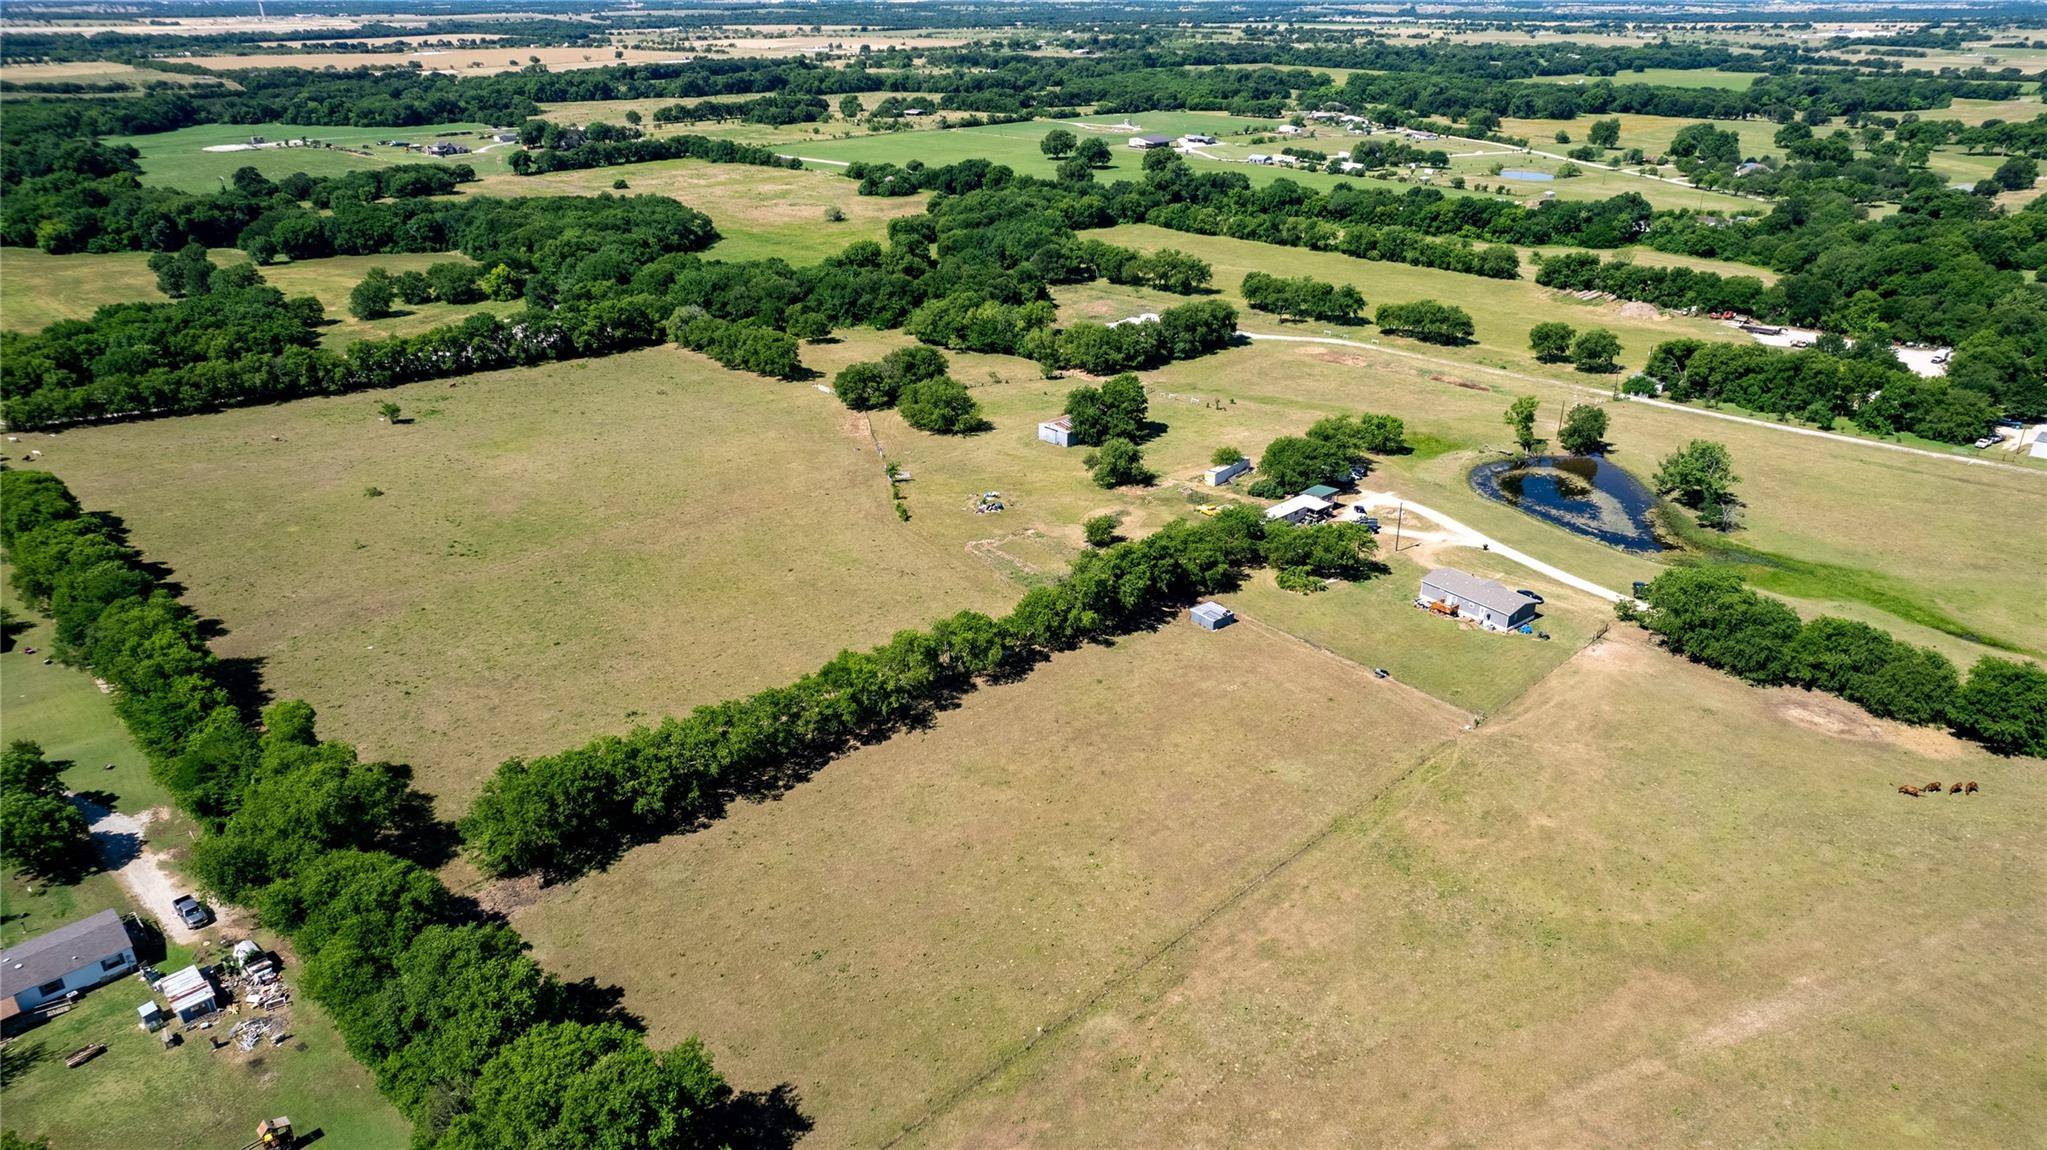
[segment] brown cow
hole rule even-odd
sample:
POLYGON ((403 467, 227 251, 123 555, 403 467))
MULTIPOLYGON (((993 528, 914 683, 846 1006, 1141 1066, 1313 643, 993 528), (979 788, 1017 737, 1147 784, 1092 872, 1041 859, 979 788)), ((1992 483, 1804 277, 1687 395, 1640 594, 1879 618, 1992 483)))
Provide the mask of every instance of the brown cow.
POLYGON ((1964 787, 1963 783, 1958 781, 1950 786, 1948 792, 1950 795, 1963 793, 1964 787))
POLYGON ((1905 795, 1916 797, 1920 796, 1921 792, 1919 788, 1909 785, 1901 785, 1898 789, 1898 793, 1905 795))
POLYGON ((1925 793, 1932 794, 1937 794, 1941 792, 1943 788, 1943 784, 1937 780, 1924 784, 1920 789, 1925 793))
POLYGON ((1972 780, 1967 783, 1965 789, 1966 793, 1971 794, 1977 793, 1979 789, 1978 784, 1972 780))

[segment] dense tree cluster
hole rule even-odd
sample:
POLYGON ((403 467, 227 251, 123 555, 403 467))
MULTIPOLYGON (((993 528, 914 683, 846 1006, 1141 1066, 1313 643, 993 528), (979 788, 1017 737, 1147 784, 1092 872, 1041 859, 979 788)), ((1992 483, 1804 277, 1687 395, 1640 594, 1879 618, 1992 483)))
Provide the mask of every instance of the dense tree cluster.
POLYGON ((1283 499, 1317 485, 1343 486, 1362 476, 1369 465, 1368 454, 1401 454, 1409 450, 1405 442, 1403 421, 1393 416, 1367 413, 1324 417, 1310 426, 1304 435, 1279 437, 1269 443, 1258 459, 1256 479, 1249 492, 1258 498, 1283 499))
MULTIPOLYGON (((1837 417, 1851 418, 1861 429, 1879 434, 1906 432, 1945 442, 1968 443, 1984 435, 1999 413, 1996 399, 1970 386, 1971 374, 1950 378, 1922 378, 1900 366, 1888 345, 1869 338, 1847 348, 1836 338, 1810 349, 1786 351, 1755 344, 1725 344, 1683 339, 1658 344, 1652 351, 1643 373, 1667 397, 1681 402, 1722 403, 1779 416, 1793 416, 1821 426, 1831 426, 1837 417)), ((2014 409, 2034 410, 2037 379, 2013 383, 2014 409)))
POLYGON ((541 133, 542 143, 537 150, 514 153, 509 162, 515 174, 531 175, 678 159, 695 159, 713 163, 731 163, 799 170, 803 164, 797 157, 780 155, 771 148, 745 144, 730 139, 683 134, 646 137, 631 129, 605 133, 577 130, 541 133))
POLYGON ((1247 304, 1253 309, 1291 318, 1301 318, 1348 324, 1361 321, 1367 303, 1356 288, 1348 284, 1338 285, 1308 277, 1279 277, 1255 271, 1245 274, 1241 284, 1241 291, 1247 304))
POLYGON ((794 378, 802 371, 796 339, 785 333, 756 323, 728 321, 705 313, 701 307, 687 305, 678 309, 666 320, 669 337, 683 347, 702 353, 727 368, 783 379, 794 378))
POLYGON ((1072 443, 1087 446, 1100 445, 1117 438, 1136 442, 1150 437, 1148 398, 1142 383, 1135 374, 1125 373, 1114 377, 1097 386, 1084 386, 1071 390, 1067 395, 1063 413, 1071 422, 1072 443))
POLYGON ((1452 345, 1470 341, 1475 330, 1470 315, 1458 307, 1432 300, 1380 304, 1374 319, 1379 327, 1391 334, 1405 335, 1427 342, 1452 345))
MULTIPOLYGON (((415 1123, 418 1146, 610 1145, 600 1134, 612 1115, 633 1118, 636 1146, 672 1148, 718 1145, 729 1133, 722 1107, 730 1093, 697 1042, 656 1052, 637 1033, 604 1021, 526 955, 526 943, 504 925, 466 921, 449 891, 409 853, 434 838, 426 798, 410 789, 406 768, 359 761, 352 746, 319 739, 313 708, 296 701, 275 703, 258 718, 240 710, 193 616, 120 541, 120 526, 105 516, 85 514, 61 482, 46 472, 0 471, 0 536, 22 597, 51 610, 67 633, 59 653, 110 683, 117 712, 148 756, 151 771, 208 832, 193 848, 192 869, 209 890, 256 907, 263 924, 291 938, 301 964, 297 987, 331 1013, 351 1053, 372 1070, 380 1090, 415 1123)), ((19 743, 0 756, 0 791, 47 796, 58 786, 52 766, 19 743)))
POLYGON ((1657 576, 1640 594, 1645 610, 1622 605, 1623 617, 1634 617, 1674 652, 1760 685, 1787 684, 1838 694, 1878 716, 1924 725, 1944 725, 1998 753, 2047 756, 2047 671, 2031 664, 1984 656, 1963 681, 1950 661, 1938 652, 1904 643, 1867 624, 1825 616, 1804 622, 1786 605, 1748 589, 1733 571, 1684 566, 1657 576))
POLYGON ((62 776, 63 765, 49 760, 38 743, 15 739, 0 754, 0 866, 60 881, 71 879, 91 864, 92 850, 87 824, 79 807, 69 800, 62 776))

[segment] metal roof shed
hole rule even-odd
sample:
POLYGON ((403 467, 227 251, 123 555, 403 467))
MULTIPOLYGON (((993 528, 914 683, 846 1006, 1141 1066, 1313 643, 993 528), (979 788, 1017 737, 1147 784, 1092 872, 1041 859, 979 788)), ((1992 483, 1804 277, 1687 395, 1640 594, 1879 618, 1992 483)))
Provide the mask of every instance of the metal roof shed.
POLYGON ((1333 505, 1327 500, 1305 493, 1282 502, 1265 511, 1266 520, 1283 519, 1293 523, 1300 524, 1316 520, 1326 514, 1333 505))
POLYGON ((1338 494, 1338 490, 1334 487, 1326 485, 1316 485, 1306 489, 1302 494, 1325 500, 1331 500, 1338 494))
POLYGON ((1235 619, 1234 613, 1229 609, 1213 602, 1204 602, 1195 606, 1190 612, 1190 616, 1197 625, 1207 630, 1214 631, 1231 624, 1235 619))
POLYGON ((1509 630, 1531 620, 1536 614, 1536 605, 1533 600, 1493 580, 1482 578, 1457 569, 1437 567, 1421 580, 1421 595, 1427 601, 1449 603, 1457 608, 1459 613, 1474 618, 1489 629, 1509 630))
POLYGON ((156 990, 166 998, 172 1012, 183 1021, 189 1021, 217 1010, 217 994, 211 982, 197 965, 192 965, 168 975, 157 984, 156 990))

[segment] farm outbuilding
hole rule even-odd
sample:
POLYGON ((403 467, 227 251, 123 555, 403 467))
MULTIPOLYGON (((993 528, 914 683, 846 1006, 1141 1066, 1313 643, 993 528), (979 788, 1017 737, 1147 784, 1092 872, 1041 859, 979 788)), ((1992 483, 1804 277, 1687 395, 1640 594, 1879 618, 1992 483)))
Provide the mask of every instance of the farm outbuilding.
POLYGON ((1054 444, 1063 448, 1072 446, 1072 422, 1070 417, 1063 415, 1055 419, 1042 422, 1038 425, 1038 438, 1042 441, 1054 444))
POLYGON ((1209 486, 1221 486, 1228 483, 1235 477, 1251 470, 1251 462, 1247 459, 1238 459, 1233 462, 1208 468, 1203 473, 1204 482, 1209 486))
POLYGON ((212 982, 200 967, 193 965, 174 972, 158 982, 155 988, 169 1003, 170 1011, 182 1021, 191 1021, 218 1010, 217 992, 212 982))
POLYGON ((1154 135, 1149 134, 1131 137, 1128 142, 1128 146, 1139 149, 1147 150, 1171 146, 1172 138, 1162 135, 1154 135))
POLYGON ((1452 568, 1437 568, 1425 575, 1421 582, 1421 600, 1431 604, 1444 604, 1454 609, 1458 615, 1474 619, 1490 630, 1511 630, 1531 621, 1536 615, 1535 601, 1494 581, 1452 568))
POLYGON ((96 986, 134 970, 138 960, 125 923, 116 911, 108 909, 32 938, 0 952, 0 992, 20 1011, 31 1011, 53 1001, 96 986))
POLYGON ((1316 485, 1306 489, 1303 494, 1326 500, 1333 500, 1338 493, 1337 488, 1326 485, 1316 485))
POLYGON ((1236 621, 1233 611, 1214 602, 1202 602, 1190 610, 1190 617, 1195 624, 1207 630, 1216 631, 1236 621))
POLYGON ((1268 520, 1282 520, 1299 525, 1317 522, 1326 517, 1334 505, 1327 500, 1311 494, 1303 493, 1267 509, 1264 517, 1268 520))

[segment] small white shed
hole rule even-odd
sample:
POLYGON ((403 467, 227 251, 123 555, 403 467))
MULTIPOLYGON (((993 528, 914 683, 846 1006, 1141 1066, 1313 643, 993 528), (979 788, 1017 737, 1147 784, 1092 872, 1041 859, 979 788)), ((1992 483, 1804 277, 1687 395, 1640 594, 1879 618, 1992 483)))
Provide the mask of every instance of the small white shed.
POLYGON ((1239 459, 1231 463, 1210 467, 1203 472, 1204 481, 1208 486, 1215 487, 1225 485, 1235 477, 1251 470, 1251 462, 1247 459, 1239 459))
POLYGON ((1042 441, 1054 444, 1063 448, 1072 446, 1072 422, 1070 417, 1063 415, 1055 419, 1042 422, 1038 425, 1038 438, 1042 441))
POLYGON ((1204 629, 1212 631, 1218 630, 1233 623, 1235 619, 1234 613, 1229 609, 1213 602, 1203 602, 1191 609, 1190 616, 1193 622, 1204 629))

